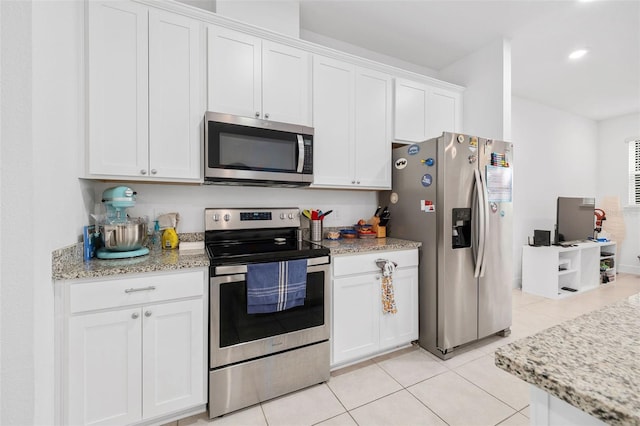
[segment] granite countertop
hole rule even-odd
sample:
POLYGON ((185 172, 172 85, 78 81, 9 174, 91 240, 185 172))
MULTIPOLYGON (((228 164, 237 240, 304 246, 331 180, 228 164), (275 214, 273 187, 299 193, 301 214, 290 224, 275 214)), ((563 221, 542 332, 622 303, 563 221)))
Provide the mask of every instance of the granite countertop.
MULTIPOLYGON (((57 280, 88 279, 117 275, 150 272, 176 270, 190 268, 209 267, 209 260, 205 250, 190 250, 185 252, 178 250, 151 250, 150 254, 135 258, 116 260, 109 260, 93 259, 84 263, 82 256, 82 243, 59 250, 54 251, 52 255, 52 279, 57 280)), ((332 255, 362 253, 383 250, 387 251, 417 248, 422 244, 416 242, 392 238, 374 238, 372 239, 361 239, 323 240, 320 244, 330 249, 332 255)), ((192 234, 180 234, 180 241, 201 241, 205 237, 201 232, 192 234)))
POLYGON ((617 425, 640 424, 640 293, 625 300, 555 326, 505 346, 496 351, 495 362, 498 367, 599 419, 608 424, 617 425))
POLYGON ((321 245, 330 249, 331 255, 338 255, 364 253, 375 251, 387 251, 413 249, 420 247, 422 243, 413 241, 387 237, 388 238, 369 238, 365 239, 355 238, 352 239, 344 238, 337 240, 331 240, 325 239, 316 243, 321 245))
POLYGON ((53 262, 53 280, 61 280, 98 278, 115 275, 176 270, 209 266, 209 258, 204 250, 191 250, 182 252, 178 250, 157 250, 151 250, 148 255, 128 259, 110 260, 95 259, 85 262, 80 258, 71 259, 61 262, 53 262))

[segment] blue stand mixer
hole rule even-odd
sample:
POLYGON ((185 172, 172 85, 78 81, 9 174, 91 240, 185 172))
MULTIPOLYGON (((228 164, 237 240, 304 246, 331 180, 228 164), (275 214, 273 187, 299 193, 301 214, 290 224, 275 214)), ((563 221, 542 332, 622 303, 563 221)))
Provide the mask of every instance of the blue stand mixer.
POLYGON ((103 259, 120 259, 145 255, 149 253, 149 249, 143 245, 147 237, 147 222, 142 218, 129 218, 125 210, 136 205, 136 192, 126 186, 117 186, 103 191, 102 200, 106 210, 106 218, 98 224, 102 247, 96 251, 96 257, 103 259))

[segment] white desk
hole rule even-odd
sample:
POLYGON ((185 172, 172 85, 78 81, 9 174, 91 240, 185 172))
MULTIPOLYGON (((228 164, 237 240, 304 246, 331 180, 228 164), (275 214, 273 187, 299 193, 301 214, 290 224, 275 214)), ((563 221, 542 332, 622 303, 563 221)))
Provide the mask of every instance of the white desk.
POLYGON ((601 281, 600 263, 604 261, 612 265, 608 275, 610 282, 615 280, 615 264, 616 242, 601 243, 589 242, 577 243, 574 247, 547 246, 543 247, 524 246, 522 262, 522 291, 528 293, 554 299, 575 295, 598 287, 601 281), (573 291, 563 289, 563 287, 577 290, 573 291))

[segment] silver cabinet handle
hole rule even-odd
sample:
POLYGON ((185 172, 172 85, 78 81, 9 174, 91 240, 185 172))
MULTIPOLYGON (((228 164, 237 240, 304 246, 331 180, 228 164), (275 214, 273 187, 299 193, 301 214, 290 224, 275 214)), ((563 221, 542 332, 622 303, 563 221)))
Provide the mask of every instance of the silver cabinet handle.
POLYGON ((156 287, 154 286, 147 286, 149 287, 139 288, 134 288, 124 289, 125 293, 129 293, 143 291, 151 291, 156 289, 156 287))
POLYGON ((146 311, 145 314, 146 317, 150 317, 152 314, 152 312, 150 311, 146 311))
POLYGON ((267 112, 265 115, 266 120, 267 119, 269 119, 269 115, 267 112))
POLYGON ((131 315, 132 319, 137 319, 139 316, 140 315, 136 312, 135 312, 131 315))
POLYGON ((357 184, 360 184, 360 181, 358 179, 357 184))
POLYGON ((143 175, 146 175, 147 171, 144 169, 143 169, 139 172, 143 175))
POLYGON ((256 112, 255 115, 256 118, 259 118, 260 116, 260 112, 256 112))
POLYGON ((351 180, 353 181, 350 183, 355 184, 355 180, 351 180))
POLYGON ((157 170, 155 169, 151 169, 151 174, 153 174, 153 175, 157 174, 157 170))

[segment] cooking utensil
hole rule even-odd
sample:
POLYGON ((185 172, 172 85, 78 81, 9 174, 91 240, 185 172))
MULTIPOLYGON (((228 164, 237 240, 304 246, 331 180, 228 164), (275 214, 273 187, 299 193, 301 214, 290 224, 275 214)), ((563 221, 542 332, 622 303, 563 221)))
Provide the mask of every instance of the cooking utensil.
POLYGON ((332 213, 333 210, 329 210, 329 211, 322 213, 321 217, 320 215, 320 220, 322 220, 331 213, 332 213))
POLYGON ((304 216, 308 219, 310 220, 312 219, 311 214, 311 213, 308 209, 304 209, 302 212, 303 216, 304 216))
POLYGON ((378 206, 377 209, 374 214, 375 217, 379 217, 382 211, 382 207, 380 206, 378 206))

